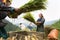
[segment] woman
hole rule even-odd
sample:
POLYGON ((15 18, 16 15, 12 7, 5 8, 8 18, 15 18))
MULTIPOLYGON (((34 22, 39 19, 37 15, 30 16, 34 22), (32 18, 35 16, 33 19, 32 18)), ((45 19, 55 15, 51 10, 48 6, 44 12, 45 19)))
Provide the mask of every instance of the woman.
POLYGON ((35 31, 40 32, 44 32, 44 24, 45 20, 42 13, 40 13, 39 16, 39 18, 36 23, 37 25, 37 30, 35 31))
MULTIPOLYGON (((3 21, 6 17, 6 15, 7 17, 9 13, 6 11, 0 11, 0 37, 4 37, 2 38, 7 39, 8 37, 7 33, 4 27, 5 27, 6 23, 3 22, 3 21)), ((0 6, 3 7, 9 7, 11 3, 10 0, 0 0, 0 6)), ((11 11, 14 11, 12 10, 17 11, 12 7, 11 7, 11 11)), ((0 10, 2 10, 1 8, 0 10)))

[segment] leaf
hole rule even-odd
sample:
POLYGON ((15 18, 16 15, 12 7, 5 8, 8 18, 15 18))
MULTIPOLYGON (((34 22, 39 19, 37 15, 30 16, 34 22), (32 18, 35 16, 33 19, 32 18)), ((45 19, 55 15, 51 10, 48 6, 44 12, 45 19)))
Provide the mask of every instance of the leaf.
POLYGON ((30 12, 27 12, 26 15, 23 16, 23 18, 31 22, 35 23, 35 20, 30 12))
POLYGON ((47 0, 32 0, 30 1, 21 7, 20 8, 17 12, 16 16, 15 13, 10 15, 9 16, 9 17, 14 18, 19 15, 26 12, 29 12, 37 10, 46 9, 46 4, 47 0))
POLYGON ((46 6, 47 0, 34 0, 30 1, 21 7, 20 8, 18 12, 18 14, 19 14, 32 11, 44 9, 46 9, 46 6))

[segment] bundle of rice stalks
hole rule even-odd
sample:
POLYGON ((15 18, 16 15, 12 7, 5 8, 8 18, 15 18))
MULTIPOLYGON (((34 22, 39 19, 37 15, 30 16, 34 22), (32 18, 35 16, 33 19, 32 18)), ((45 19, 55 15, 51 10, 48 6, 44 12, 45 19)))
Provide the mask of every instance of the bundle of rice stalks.
POLYGON ((17 18, 18 14, 16 13, 12 13, 14 14, 8 14, 8 17, 11 18, 17 18))
MULTIPOLYGON (((10 15, 9 17, 10 17, 14 18, 23 13, 33 11, 37 10, 46 9, 46 4, 47 0, 30 0, 30 1, 21 7, 19 9, 17 13, 17 14, 10 15)), ((11 2, 12 2, 12 1, 11 0, 11 2)))
POLYGON ((44 9, 46 9, 46 6, 47 0, 30 0, 30 1, 21 7, 20 8, 18 12, 18 14, 19 14, 32 11, 44 9))
POLYGON ((35 23, 35 20, 30 12, 27 12, 26 15, 23 16, 23 18, 31 22, 35 23))

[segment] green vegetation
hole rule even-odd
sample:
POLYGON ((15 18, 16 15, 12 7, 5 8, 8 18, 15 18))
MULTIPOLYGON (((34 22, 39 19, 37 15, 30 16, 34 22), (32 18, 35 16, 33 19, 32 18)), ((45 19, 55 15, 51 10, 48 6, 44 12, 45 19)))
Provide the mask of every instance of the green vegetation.
POLYGON ((58 21, 53 24, 52 25, 53 28, 60 29, 60 20, 58 21))
POLYGON ((6 20, 3 22, 7 22, 7 26, 6 24, 5 29, 7 32, 12 31, 17 31, 21 29, 17 26, 15 25, 14 25, 6 20))
POLYGON ((36 10, 46 9, 46 1, 48 0, 30 0, 29 2, 24 5, 20 8, 20 13, 24 12, 28 12, 36 10))
POLYGON ((20 8, 18 11, 12 14, 7 15, 11 18, 17 18, 17 16, 23 13, 28 12, 34 11, 37 10, 46 9, 46 4, 47 0, 30 0, 30 1, 21 7, 20 8))
POLYGON ((59 30, 60 32, 60 20, 56 20, 58 21, 55 21, 55 23, 51 25, 46 26, 45 28, 49 29, 53 29, 54 28, 59 30))
POLYGON ((31 22, 35 23, 35 20, 33 16, 30 12, 28 12, 22 17, 25 19, 31 22))

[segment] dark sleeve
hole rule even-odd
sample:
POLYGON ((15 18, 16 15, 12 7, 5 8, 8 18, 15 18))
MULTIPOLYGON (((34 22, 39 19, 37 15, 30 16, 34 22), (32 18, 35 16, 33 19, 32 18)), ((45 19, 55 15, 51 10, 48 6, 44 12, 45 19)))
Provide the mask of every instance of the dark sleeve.
POLYGON ((15 11, 15 8, 11 7, 10 11, 12 15, 15 11))
POLYGON ((41 19, 38 19, 37 22, 41 21, 41 19))
POLYGON ((15 8, 11 7, 11 11, 15 11, 15 8))
POLYGON ((43 17, 42 19, 38 19, 37 22, 39 22, 44 23, 45 21, 45 19, 43 17))

